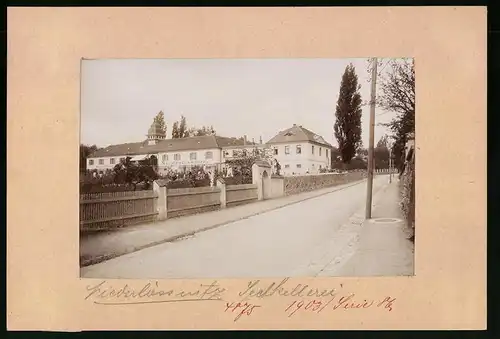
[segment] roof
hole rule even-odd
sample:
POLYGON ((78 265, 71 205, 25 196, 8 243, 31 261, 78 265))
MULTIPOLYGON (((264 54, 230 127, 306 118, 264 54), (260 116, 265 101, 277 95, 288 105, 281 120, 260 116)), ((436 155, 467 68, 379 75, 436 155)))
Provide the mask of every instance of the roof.
MULTIPOLYGON (((156 145, 148 145, 148 140, 140 142, 112 145, 106 147, 98 150, 89 156, 90 158, 137 155, 142 154, 151 154, 165 152, 183 151, 209 149, 244 145, 244 141, 239 139, 216 136, 202 136, 159 140, 156 145)), ((255 143, 247 142, 246 145, 252 145, 255 143)))
POLYGON ((267 144, 287 143, 294 142, 309 142, 314 143, 332 148, 333 146, 323 139, 324 138, 309 130, 301 126, 294 124, 292 127, 280 132, 274 137, 267 142, 267 144))

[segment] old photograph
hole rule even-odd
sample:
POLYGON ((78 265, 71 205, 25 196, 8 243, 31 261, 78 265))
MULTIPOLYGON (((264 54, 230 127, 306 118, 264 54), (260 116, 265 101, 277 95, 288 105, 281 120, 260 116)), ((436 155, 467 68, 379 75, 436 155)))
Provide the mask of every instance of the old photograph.
POLYGON ((224 278, 414 276, 415 226, 415 71, 413 58, 365 58, 343 59, 82 59, 81 64, 79 241, 81 277, 109 279, 224 278))

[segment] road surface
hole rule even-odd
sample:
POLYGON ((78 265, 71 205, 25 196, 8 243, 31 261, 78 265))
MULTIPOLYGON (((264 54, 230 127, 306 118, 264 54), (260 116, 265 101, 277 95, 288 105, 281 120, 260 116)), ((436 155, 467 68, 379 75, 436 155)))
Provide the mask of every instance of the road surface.
MULTIPOLYGON (((85 278, 124 278, 149 279, 172 278, 223 278, 317 276, 334 260, 340 260, 349 241, 353 242, 353 232, 354 226, 350 225, 350 217, 357 212, 364 211, 366 195, 366 182, 271 211, 209 230, 190 237, 152 247, 81 269, 81 276, 85 278), (348 230, 347 234, 342 229, 348 230)), ((374 194, 387 183, 387 176, 376 176, 374 182, 374 194)))

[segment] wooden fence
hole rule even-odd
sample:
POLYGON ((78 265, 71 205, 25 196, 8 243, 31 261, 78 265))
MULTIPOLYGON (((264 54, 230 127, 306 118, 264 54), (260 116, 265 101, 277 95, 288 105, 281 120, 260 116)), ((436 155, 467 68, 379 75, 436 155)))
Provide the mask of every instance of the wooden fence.
POLYGON ((80 231, 92 231, 107 230, 121 227, 132 224, 155 221, 158 213, 156 207, 157 195, 151 190, 146 190, 142 191, 133 191, 105 193, 86 193, 80 195, 80 231))

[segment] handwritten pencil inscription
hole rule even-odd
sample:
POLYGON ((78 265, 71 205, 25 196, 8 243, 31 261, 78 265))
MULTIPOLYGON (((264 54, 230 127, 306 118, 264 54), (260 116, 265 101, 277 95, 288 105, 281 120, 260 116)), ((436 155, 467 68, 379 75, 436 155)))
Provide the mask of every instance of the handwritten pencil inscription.
POLYGON ((197 301, 222 301, 222 297, 226 290, 219 285, 216 280, 209 285, 200 284, 198 288, 190 291, 169 289, 161 289, 158 282, 153 283, 149 282, 138 289, 130 287, 126 284, 119 288, 109 284, 105 280, 95 285, 91 285, 87 286, 87 294, 84 300, 92 300, 95 304, 106 305, 120 305, 143 304, 159 303, 197 301))
POLYGON ((85 300, 89 300, 95 304, 111 306, 184 302, 200 302, 215 301, 224 302, 215 308, 231 316, 234 322, 251 316, 264 307, 263 300, 271 298, 282 298, 287 300, 283 311, 285 316, 289 318, 304 312, 319 314, 324 311, 336 311, 374 309, 379 309, 390 312, 394 309, 396 298, 389 296, 385 296, 378 298, 367 298, 345 290, 342 283, 338 287, 321 288, 299 283, 292 286, 289 282, 289 278, 285 278, 279 282, 273 282, 269 284, 264 284, 259 280, 249 281, 245 288, 238 292, 229 294, 237 299, 227 300, 228 289, 220 285, 218 281, 214 281, 210 284, 201 284, 192 289, 171 289, 162 287, 158 281, 146 283, 138 288, 132 287, 127 284, 118 287, 105 281, 87 286, 85 300))

